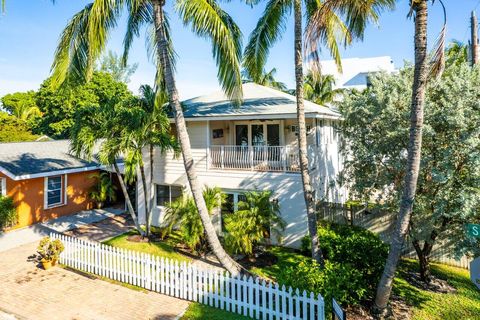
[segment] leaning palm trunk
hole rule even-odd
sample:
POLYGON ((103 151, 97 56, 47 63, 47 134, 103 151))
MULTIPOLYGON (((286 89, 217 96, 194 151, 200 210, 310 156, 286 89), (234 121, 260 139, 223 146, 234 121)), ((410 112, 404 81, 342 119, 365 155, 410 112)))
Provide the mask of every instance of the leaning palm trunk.
POLYGON ((128 210, 131 216, 136 228, 143 237, 144 233, 140 226, 132 204, 129 195, 123 178, 121 174, 118 166, 116 162, 115 161, 113 165, 116 174, 118 178, 120 186, 126 202, 128 210))
POLYGON ((212 223, 202 193, 202 188, 198 180, 191 152, 191 148, 182 108, 180 103, 173 73, 173 68, 168 53, 167 48, 168 44, 164 28, 164 19, 163 6, 166 0, 153 0, 154 12, 154 20, 156 33, 158 57, 161 63, 170 105, 174 111, 177 133, 181 148, 185 168, 191 191, 196 205, 209 243, 213 252, 219 261, 228 271, 234 275, 240 274, 241 267, 225 252, 219 240, 212 223))
POLYGON ((149 211, 146 216, 146 224, 148 229, 150 230, 151 228, 152 215, 153 211, 154 201, 154 194, 155 192, 153 180, 154 155, 154 148, 152 144, 150 144, 149 148, 149 152, 150 164, 149 162, 150 168, 150 177, 149 204, 149 211))
POLYGON ((412 99, 410 119, 410 134, 408 148, 408 155, 405 182, 400 207, 394 234, 393 235, 390 250, 382 276, 378 285, 375 301, 375 306, 376 310, 379 314, 383 314, 387 306, 391 292, 397 265, 399 261, 409 226, 416 190, 421 158, 422 132, 426 85, 428 74, 427 47, 427 23, 428 7, 427 0, 415 1, 413 9, 415 10, 415 59, 414 80, 412 90, 412 99))
POLYGON ((302 15, 301 0, 295 0, 294 4, 295 42, 295 70, 296 88, 297 110, 297 118, 299 130, 298 137, 300 167, 304 193, 304 197, 307 211, 308 229, 311 238, 312 258, 323 266, 323 258, 318 239, 317 226, 317 221, 309 171, 308 164, 307 143, 307 139, 304 104, 304 84, 302 50, 302 15))

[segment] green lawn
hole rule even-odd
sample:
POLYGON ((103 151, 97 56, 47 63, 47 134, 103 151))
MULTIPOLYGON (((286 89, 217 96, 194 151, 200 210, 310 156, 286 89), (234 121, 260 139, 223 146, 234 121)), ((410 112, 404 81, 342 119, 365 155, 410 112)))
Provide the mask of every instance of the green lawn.
POLYGON ((181 320, 205 319, 210 320, 246 320, 251 318, 240 315, 222 310, 207 306, 197 303, 191 303, 185 313, 181 318, 181 320))
POLYGON ((133 234, 136 234, 136 231, 132 231, 118 236, 104 242, 104 244, 127 249, 132 250, 138 251, 150 254, 157 256, 176 260, 181 261, 191 261, 188 257, 179 253, 174 250, 173 245, 167 242, 159 242, 145 243, 131 242, 127 240, 127 237, 133 234))
POLYGON ((460 319, 465 320, 472 319, 480 319, 480 292, 470 280, 468 270, 439 264, 432 264, 432 273, 439 278, 447 280, 451 285, 457 289, 457 293, 448 294, 434 293, 421 290, 411 285, 404 279, 404 275, 410 270, 417 270, 418 263, 413 260, 404 260, 399 269, 399 277, 395 278, 394 289, 394 293, 405 298, 408 304, 413 306, 413 319, 418 320, 434 320, 432 319, 453 320, 460 319))

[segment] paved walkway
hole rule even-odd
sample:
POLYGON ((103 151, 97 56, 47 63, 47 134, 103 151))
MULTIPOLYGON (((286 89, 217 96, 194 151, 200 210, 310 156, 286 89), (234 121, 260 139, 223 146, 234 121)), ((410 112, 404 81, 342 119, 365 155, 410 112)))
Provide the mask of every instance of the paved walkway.
POLYGON ((40 240, 43 237, 47 235, 52 231, 62 233, 77 228, 84 227, 88 225, 108 218, 112 218, 123 213, 124 210, 113 208, 107 208, 105 209, 99 209, 83 211, 77 214, 65 216, 42 223, 19 229, 14 230, 4 233, 0 233, 0 252, 8 250, 24 244, 26 244, 40 240))
POLYGON ((187 308, 189 302, 156 293, 139 291, 134 290, 92 277, 80 274, 58 267, 53 268, 47 271, 40 269, 32 262, 28 262, 27 258, 35 252, 36 243, 28 244, 0 253, 0 282, 2 287, 0 291, 0 319, 34 319, 38 320, 73 319, 79 320, 88 319, 102 320, 161 319, 174 319, 187 308), (16 318, 11 318, 12 314, 16 318))

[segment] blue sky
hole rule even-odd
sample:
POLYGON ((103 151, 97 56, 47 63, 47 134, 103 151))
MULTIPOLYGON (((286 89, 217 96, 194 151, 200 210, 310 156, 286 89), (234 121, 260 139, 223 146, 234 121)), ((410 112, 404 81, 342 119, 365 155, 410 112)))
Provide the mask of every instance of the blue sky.
MULTIPOLYGON (((75 0, 57 0, 54 6, 50 0, 7 0, 6 14, 0 16, 0 96, 12 92, 38 88, 40 83, 48 76, 58 38, 62 30, 71 16, 91 1, 75 0)), ((173 0, 167 0, 167 10, 170 15, 176 52, 179 54, 177 78, 181 98, 187 98, 217 90, 216 67, 211 56, 211 47, 207 40, 195 37, 177 18, 172 5, 173 0)), ((408 11, 408 0, 399 0, 395 11, 383 14, 378 26, 369 26, 363 42, 357 42, 342 52, 342 58, 355 57, 391 56, 397 68, 402 66, 404 60, 413 61, 413 22, 405 17, 408 11)), ((480 0, 444 0, 448 16, 448 39, 456 39, 467 42, 470 34, 469 27, 470 11, 475 8, 480 10, 480 0)), ((272 50, 267 68, 276 67, 278 71, 277 78, 292 88, 294 81, 292 28, 290 28, 272 50)), ((245 44, 264 8, 263 4, 252 8, 244 4, 239 0, 232 0, 231 2, 222 4, 226 11, 230 13, 242 30, 245 44)), ((139 64, 137 71, 132 77, 129 88, 136 93, 139 85, 153 82, 154 68, 147 58, 144 45, 144 39, 140 38, 134 44, 130 57, 130 62, 139 64)), ((443 18, 440 5, 437 3, 431 7, 429 21, 429 43, 433 43, 440 29, 443 18)), ((109 48, 120 54, 125 22, 123 18, 109 41, 109 48)), ((289 26, 293 26, 293 21, 289 21, 289 26)), ((322 59, 329 59, 327 54, 322 59)))

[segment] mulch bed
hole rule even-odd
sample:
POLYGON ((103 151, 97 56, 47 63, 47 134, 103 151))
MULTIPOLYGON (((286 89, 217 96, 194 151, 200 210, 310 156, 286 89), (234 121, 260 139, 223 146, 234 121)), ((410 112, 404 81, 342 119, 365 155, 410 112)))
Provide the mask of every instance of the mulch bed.
POLYGON ((409 272, 406 278, 407 282, 419 289, 436 293, 441 293, 446 294, 451 293, 455 293, 456 289, 452 286, 445 280, 437 278, 432 275, 430 283, 426 283, 420 279, 419 273, 413 272, 409 272))
POLYGON ((275 264, 278 260, 278 258, 273 254, 269 252, 263 252, 256 254, 252 257, 244 257, 238 260, 237 262, 241 265, 248 270, 249 269, 253 267, 257 267, 261 268, 271 266, 275 264))
POLYGON ((140 235, 131 235, 127 237, 127 241, 141 243, 146 243, 150 242, 150 239, 148 237, 144 237, 140 235))

